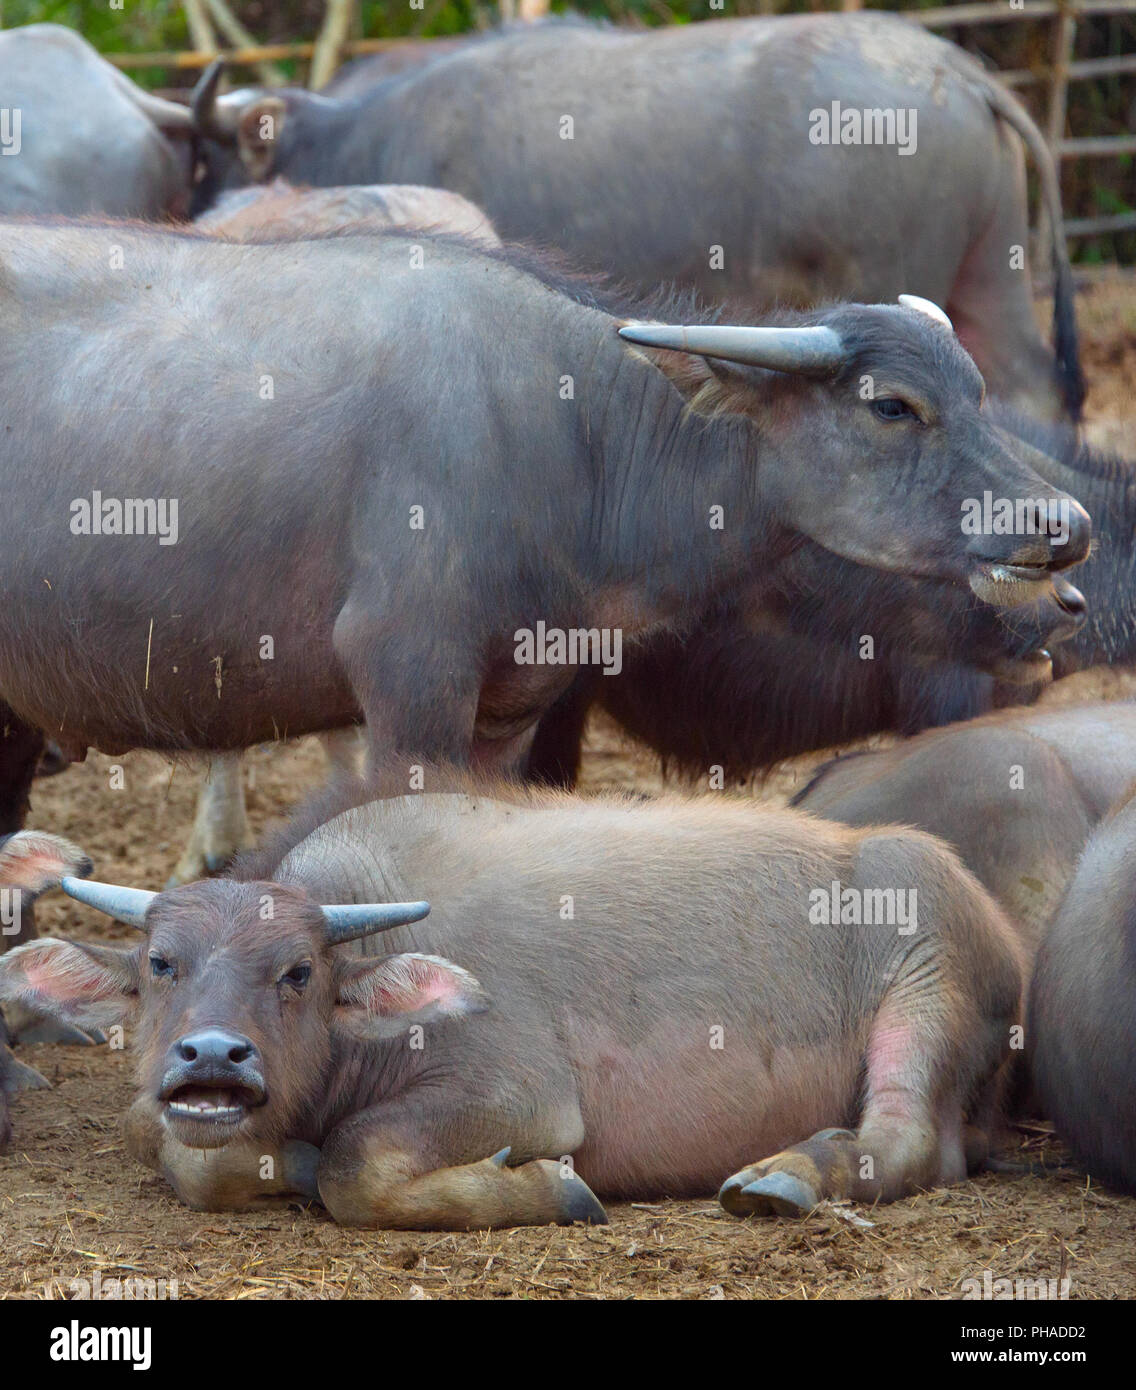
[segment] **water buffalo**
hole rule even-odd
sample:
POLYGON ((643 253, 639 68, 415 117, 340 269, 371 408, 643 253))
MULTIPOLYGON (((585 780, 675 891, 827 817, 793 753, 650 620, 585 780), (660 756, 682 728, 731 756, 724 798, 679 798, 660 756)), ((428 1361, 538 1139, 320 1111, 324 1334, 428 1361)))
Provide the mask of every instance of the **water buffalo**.
POLYGON ((895 16, 867 14, 724 20, 642 32, 575 24, 528 27, 464 45, 449 55, 337 97, 294 89, 216 97, 218 67, 205 76, 194 97, 197 124, 214 149, 236 146, 246 180, 282 175, 304 185, 403 182, 449 187, 484 208, 502 236, 560 246, 585 265, 613 273, 647 291, 672 280, 713 298, 743 300, 762 311, 775 303, 815 303, 829 297, 889 301, 908 289, 945 305, 995 392, 1047 415, 1078 412, 1084 390, 1077 354, 1072 291, 1055 166, 1043 139, 1019 101, 960 49, 895 16), (1036 163, 1049 224, 1055 274, 1055 360, 1038 335, 1024 255, 1028 224, 1022 141, 1036 163))
MULTIPOLYGON (((1132 466, 1086 448, 1070 428, 1038 424, 995 404, 990 419, 1042 452, 1032 463, 1048 481, 1078 495, 1096 519, 1093 552, 1081 570, 1089 600, 1089 622, 1074 599, 1058 629, 1025 606, 999 610, 974 605, 958 588, 862 567, 804 540, 742 593, 723 595, 703 617, 627 647, 618 677, 581 667, 571 686, 539 721, 525 768, 531 780, 570 789, 578 778, 586 719, 597 708, 658 754, 667 768, 693 779, 749 780, 784 759, 884 732, 911 733, 976 716, 998 706, 1035 700, 1050 676, 1045 659, 1022 660, 1046 639, 1058 677, 1097 664, 1123 665, 1136 659, 1136 590, 1132 583, 1136 501, 1132 466)), ((213 759, 197 807, 194 827, 170 882, 185 882, 220 869, 251 842, 238 757, 213 759)), ((332 761, 339 766, 352 757, 350 733, 332 761)))
MULTIPOLYGON (((954 587, 864 568, 806 541, 763 572, 757 584, 742 594, 725 595, 701 619, 627 647, 618 677, 581 667, 571 686, 539 721, 525 768, 529 779, 570 789, 578 778, 587 717, 600 708, 626 732, 658 753, 668 770, 705 784, 710 776, 743 782, 785 759, 884 732, 911 734, 1038 698, 1049 677, 1024 661, 1000 659, 1008 643, 1022 653, 1034 651, 1044 636, 1028 606, 1006 610, 978 607, 954 587)), ((1060 678, 1094 665, 1128 666, 1136 659, 1136 594, 1132 538, 1136 531, 1136 479, 1132 464, 1088 448, 1069 427, 1039 424, 994 403, 990 420, 1042 452, 1033 464, 1049 482, 1077 494, 1094 518, 1094 551, 1077 573, 1088 599, 1088 622, 1080 622, 1077 604, 1048 639, 1053 674, 1060 678)), ((220 870, 251 841, 238 756, 213 759, 199 798, 193 829, 170 882, 185 882, 220 870)), ((354 757, 354 735, 347 731, 331 754, 334 767, 346 766, 354 757)))
POLYGON ((825 764, 792 803, 825 819, 861 826, 884 822, 910 824, 945 839, 1010 915, 1032 957, 1062 899, 1091 830, 1136 779, 1136 703, 1120 702, 1050 708, 1005 710, 964 723, 930 731, 886 749, 837 758, 825 764))
POLYGON ((358 95, 368 91, 379 82, 399 73, 431 63, 446 55, 483 38, 482 34, 469 34, 422 40, 405 40, 390 48, 356 58, 340 66, 320 91, 323 96, 341 98, 358 95))
POLYGON ((1023 1058, 1029 1069, 1019 1080, 1019 1096, 1051 1118, 1090 1173, 1129 1190, 1136 1190, 1136 1100, 1129 1075, 1136 989, 1132 934, 1130 860, 1136 814, 1127 798, 1136 778, 1136 704, 1119 703, 1032 711, 1010 711, 929 733, 890 749, 839 759, 825 766, 794 804, 822 818, 862 827, 893 821, 915 826, 945 839, 1009 913, 1032 971, 1023 1058))
POLYGON ((137 87, 72 30, 54 24, 39 24, 0 31, 0 92, 5 118, 2 128, 3 176, 0 180, 0 214, 99 214, 157 219, 188 214, 191 120, 188 108, 156 97, 137 87))
MULTIPOLYGON (((1035 699, 1046 684, 1029 680, 1029 669, 1004 667, 1000 682, 979 654, 991 646, 987 615, 967 611, 948 588, 870 571, 806 543, 764 575, 761 591, 723 596, 716 609, 686 631, 661 634, 628 650, 620 676, 602 680, 587 670, 541 722, 530 753, 529 774, 537 780, 568 787, 576 782, 587 715, 600 707, 627 732, 657 752, 669 769, 703 781, 718 767, 729 781, 743 781, 783 759, 888 731, 909 734, 1035 699)), ((1033 464, 1046 480, 1075 494, 1094 518, 1093 552, 1076 574, 1087 601, 1088 621, 1068 624, 1051 645, 1053 676, 1059 679, 1096 665, 1129 667, 1136 663, 1136 465, 1087 447, 1069 427, 1040 424, 994 403, 990 420, 1040 451, 1033 464)), ((1003 613, 1025 650, 1037 644, 1036 623, 1027 606, 1003 613)))
MULTIPOLYGON (((856 831, 719 797, 639 803, 490 787, 427 769, 430 794, 369 800, 366 790, 317 812, 226 880, 209 880, 156 894, 63 876, 64 891, 144 930, 135 949, 40 939, 0 959, 0 1000, 22 1002, 88 1028, 128 1021, 138 1044, 138 1095, 127 1120, 128 1148, 196 1208, 225 1209, 291 1190, 320 1200, 339 1222, 368 1226, 458 1229, 606 1218, 593 1193, 621 1199, 720 1193, 731 1213, 803 1215, 825 1196, 884 1201, 961 1177, 984 1160, 1020 998, 1021 964, 1009 923, 968 872, 935 839, 901 827, 856 831), (378 958, 336 948, 395 923, 378 958)), ((406 789, 406 768, 386 789, 406 789)))
POLYGON ((13 513, 32 518, 0 552, 0 695, 15 720, 50 732, 63 751, 222 750, 366 719, 371 746, 507 767, 520 765, 539 715, 572 682, 563 637, 633 640, 696 612, 788 551, 802 535, 858 563, 943 581, 998 607, 1037 601, 1058 626, 1071 589, 1058 573, 1086 556, 1090 525, 1082 508, 1031 471, 1032 451, 994 430, 981 410, 982 379, 947 327, 916 307, 840 306, 761 327, 634 323, 605 310, 586 282, 557 275, 540 257, 436 235, 385 233, 239 246, 176 230, 0 223, 4 380, 19 405, 0 436, 0 466, 13 513), (1006 501, 1021 523, 1006 534, 960 527, 960 508, 989 492, 1006 501))
POLYGON ((441 230, 458 234, 491 246, 500 242, 485 214, 466 199, 447 190, 403 185, 352 186, 336 188, 299 189, 278 178, 270 184, 224 192, 211 209, 195 220, 195 227, 232 240, 292 239, 300 235, 397 227, 441 230))
POLYGON ((1027 1037, 1033 1085, 1043 1110, 1088 1172, 1111 1186, 1136 1195, 1136 1086, 1132 1065, 1136 1033, 1136 799, 1129 798, 1095 830, 1084 851, 1065 900, 1041 943, 1030 987, 1027 1037))

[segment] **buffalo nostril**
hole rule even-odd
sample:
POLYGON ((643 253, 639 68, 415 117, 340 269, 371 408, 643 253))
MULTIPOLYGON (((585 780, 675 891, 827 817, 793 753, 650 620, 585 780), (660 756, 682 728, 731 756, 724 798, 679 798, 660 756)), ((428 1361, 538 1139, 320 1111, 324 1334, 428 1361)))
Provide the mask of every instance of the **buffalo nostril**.
POLYGON ((225 1030, 213 1028, 183 1037, 174 1047, 180 1061, 218 1067, 240 1066, 254 1056, 256 1048, 248 1038, 225 1030))

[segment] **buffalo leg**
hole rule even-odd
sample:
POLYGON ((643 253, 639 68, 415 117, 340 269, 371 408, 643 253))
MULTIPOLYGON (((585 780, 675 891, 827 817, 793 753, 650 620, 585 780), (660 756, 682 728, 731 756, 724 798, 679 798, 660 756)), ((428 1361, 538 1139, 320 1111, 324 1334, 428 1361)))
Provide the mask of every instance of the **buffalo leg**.
POLYGON ((241 764, 242 754, 237 751, 212 756, 209 760, 204 779, 198 793, 193 826, 188 842, 166 888, 221 872, 240 851, 251 847, 254 842, 247 818, 241 764))
MULTIPOLYGON (((723 1206, 734 1215, 804 1216, 824 1198, 850 1198, 859 1202, 890 1201, 936 1185, 962 1181, 970 1166, 981 1166, 987 1145, 975 1126, 966 1126, 959 1088, 944 1087, 942 1079, 959 1073, 953 1047, 937 1026, 938 1020, 896 1003, 885 1003, 874 1027, 868 1051, 865 1104, 858 1132, 829 1128, 728 1178, 718 1194, 723 1206)), ((980 1062, 989 1079, 982 1088, 976 1113, 985 1121, 994 1110, 992 1097, 1002 1084, 1001 1049, 992 1030, 985 1039, 989 1054, 980 1062)))
MULTIPOLYGON (((431 1114, 430 1102, 412 1098, 380 1104, 345 1121, 324 1141, 318 1175, 320 1195, 329 1212, 342 1224, 392 1229, 461 1230, 544 1224, 607 1223, 602 1205, 568 1163, 538 1157, 510 1167, 508 1147, 470 1161, 470 1148, 493 1149, 494 1141, 487 1136, 496 1126, 489 1116, 431 1114), (461 1133, 462 1151, 458 1151, 446 1137, 461 1133)), ((564 1153, 573 1141, 565 1135, 564 1153)), ((552 1142, 546 1152, 560 1147, 552 1142)))
POLYGON ((30 790, 45 743, 43 732, 32 728, 16 717, 6 705, 0 704, 0 836, 14 833, 22 829, 30 806, 30 790))
POLYGON ((573 683, 540 719, 529 752, 526 773, 527 780, 558 788, 571 789, 577 785, 581 761, 583 737, 588 715, 595 698, 599 679, 588 675, 578 675, 573 683))
POLYGON ((439 627, 415 634, 418 646, 381 619, 382 604, 373 607, 352 597, 336 618, 333 643, 365 717, 368 767, 379 768, 393 756, 408 754, 439 762, 468 765, 473 741, 480 685, 479 662, 468 638, 448 634, 439 627))

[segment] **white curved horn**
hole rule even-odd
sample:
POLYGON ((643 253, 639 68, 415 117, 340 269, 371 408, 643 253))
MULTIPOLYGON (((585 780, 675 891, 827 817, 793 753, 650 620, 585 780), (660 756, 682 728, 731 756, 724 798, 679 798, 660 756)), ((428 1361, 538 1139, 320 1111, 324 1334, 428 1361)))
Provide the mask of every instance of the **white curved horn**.
POLYGON ((146 913, 157 893, 81 879, 68 875, 62 878, 60 886, 69 897, 95 908, 131 926, 144 930, 146 913))
POLYGON ((791 373, 822 376, 834 374, 844 363, 847 355, 838 334, 827 326, 783 327, 706 325, 683 326, 637 323, 620 328, 620 336, 630 342, 791 373))
POLYGON ((898 297, 898 303, 903 307, 925 315, 953 332, 953 324, 943 309, 932 301, 915 295, 901 293, 898 297))

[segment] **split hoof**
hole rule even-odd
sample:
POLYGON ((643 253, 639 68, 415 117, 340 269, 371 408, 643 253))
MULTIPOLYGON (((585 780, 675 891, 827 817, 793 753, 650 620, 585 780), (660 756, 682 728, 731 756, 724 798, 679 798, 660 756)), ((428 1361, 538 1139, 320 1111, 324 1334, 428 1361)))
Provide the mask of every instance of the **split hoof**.
POLYGON ((588 1185, 574 1174, 567 1178, 560 1179, 562 1186, 558 1224, 569 1225, 577 1222, 593 1225, 608 1225, 609 1220, 605 1209, 588 1185))
POLYGON ((51 1089, 51 1083, 36 1069, 19 1061, 10 1055, 4 1060, 3 1073, 3 1091, 10 1094, 25 1090, 51 1089))
POLYGON ((788 1172, 774 1171, 754 1181, 746 1182, 746 1174, 729 1178, 719 1191, 719 1201, 725 1210, 738 1217, 757 1216, 777 1216, 796 1219, 808 1215, 818 1204, 820 1199, 810 1185, 788 1172))

